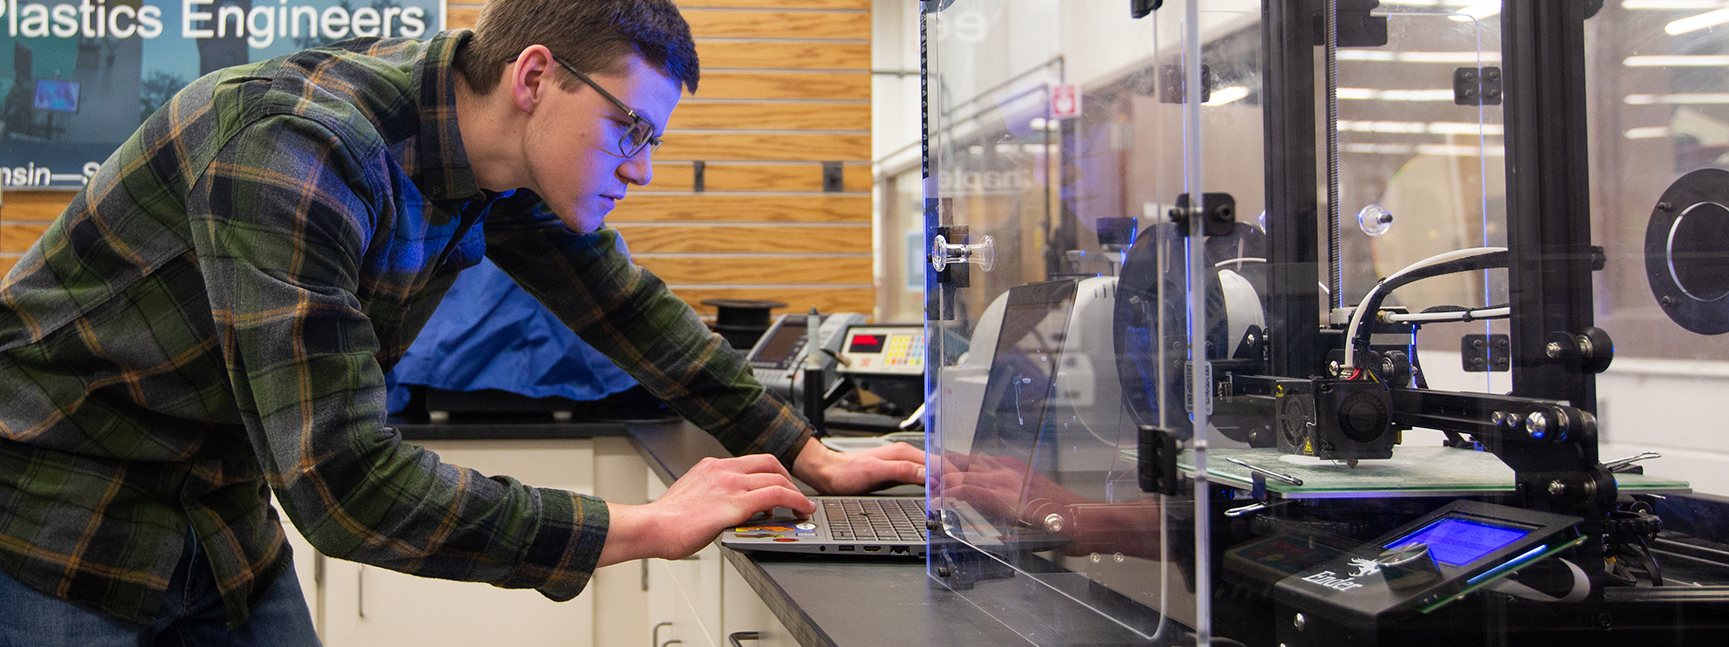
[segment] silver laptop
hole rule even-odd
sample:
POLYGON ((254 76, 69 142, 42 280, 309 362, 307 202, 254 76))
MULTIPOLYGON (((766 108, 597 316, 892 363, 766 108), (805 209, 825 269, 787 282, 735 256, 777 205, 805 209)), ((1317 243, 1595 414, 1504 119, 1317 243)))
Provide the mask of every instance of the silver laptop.
MULTIPOLYGON (((1036 468, 1038 443, 1046 418, 1046 407, 1060 361, 1061 344, 1075 297, 1075 284, 1070 280, 1011 287, 992 360, 970 454, 1009 458, 1036 468)), ((743 551, 764 551, 855 556, 921 558, 928 552, 927 503, 924 496, 883 496, 843 497, 816 496, 817 511, 805 520, 784 509, 759 514, 745 524, 721 533, 721 545, 743 551)), ((989 537, 993 543, 1011 543, 1029 551, 1050 550, 1067 541, 1031 528, 1013 528, 1013 521, 989 520, 959 501, 957 507, 969 519, 959 520, 966 529, 1001 529, 989 537)), ((1019 495, 1024 506, 1028 483, 1023 483, 1019 495)))

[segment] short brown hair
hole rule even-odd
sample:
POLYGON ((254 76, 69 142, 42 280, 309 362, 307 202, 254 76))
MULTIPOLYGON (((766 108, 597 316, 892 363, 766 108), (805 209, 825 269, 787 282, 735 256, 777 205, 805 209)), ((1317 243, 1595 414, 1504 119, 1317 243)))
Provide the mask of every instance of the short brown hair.
MULTIPOLYGON (((500 80, 504 68, 530 45, 541 44, 577 69, 590 73, 619 73, 626 54, 634 53, 694 94, 699 78, 699 65, 689 27, 671 0, 488 0, 479 14, 472 39, 458 52, 455 65, 474 92, 488 95, 500 80)), ((559 72, 560 88, 575 92, 582 84, 571 74, 559 72)))

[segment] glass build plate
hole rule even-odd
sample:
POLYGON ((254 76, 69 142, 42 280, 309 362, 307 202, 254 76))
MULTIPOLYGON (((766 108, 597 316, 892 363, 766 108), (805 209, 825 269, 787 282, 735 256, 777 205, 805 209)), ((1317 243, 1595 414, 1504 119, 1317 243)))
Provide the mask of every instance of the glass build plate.
MULTIPOLYGON (((1231 458, 1304 481, 1299 487, 1269 477, 1266 488, 1287 498, 1352 498, 1406 496, 1461 496, 1514 491, 1514 472, 1492 453, 1440 447, 1397 447, 1391 460, 1362 460, 1357 467, 1305 457, 1282 454, 1276 449, 1209 449, 1208 477, 1223 484, 1247 489, 1252 487, 1251 471, 1223 459, 1231 458)), ((1688 492, 1691 488, 1687 481, 1640 474, 1616 474, 1618 489, 1624 493, 1688 492)), ((1186 474, 1194 474, 1193 450, 1185 450, 1178 458, 1179 469, 1186 474)))

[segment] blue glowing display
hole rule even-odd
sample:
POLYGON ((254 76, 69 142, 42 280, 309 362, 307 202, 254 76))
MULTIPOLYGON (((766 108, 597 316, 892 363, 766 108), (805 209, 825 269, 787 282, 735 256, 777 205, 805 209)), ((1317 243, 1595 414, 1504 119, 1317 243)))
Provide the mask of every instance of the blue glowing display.
POLYGON ((1467 564, 1523 538, 1530 534, 1531 530, 1525 528, 1494 524, 1454 517, 1444 517, 1385 546, 1391 550, 1418 543, 1426 544, 1429 548, 1431 557, 1437 562, 1455 566, 1467 564))

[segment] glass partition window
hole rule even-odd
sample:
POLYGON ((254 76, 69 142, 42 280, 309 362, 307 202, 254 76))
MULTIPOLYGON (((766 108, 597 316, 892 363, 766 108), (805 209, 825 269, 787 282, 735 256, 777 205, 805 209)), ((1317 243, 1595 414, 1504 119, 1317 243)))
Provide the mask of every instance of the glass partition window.
POLYGON ((922 199, 932 517, 931 577, 1034 644, 1181 644, 1308 645, 1601 643, 1680 644, 1729 635, 1729 528, 1720 494, 1729 492, 1729 450, 1711 406, 1729 375, 1729 108, 1729 9, 1712 2, 1488 3, 1453 0, 1169 2, 1136 18, 1129 3, 955 0, 923 3, 927 107, 922 199))

